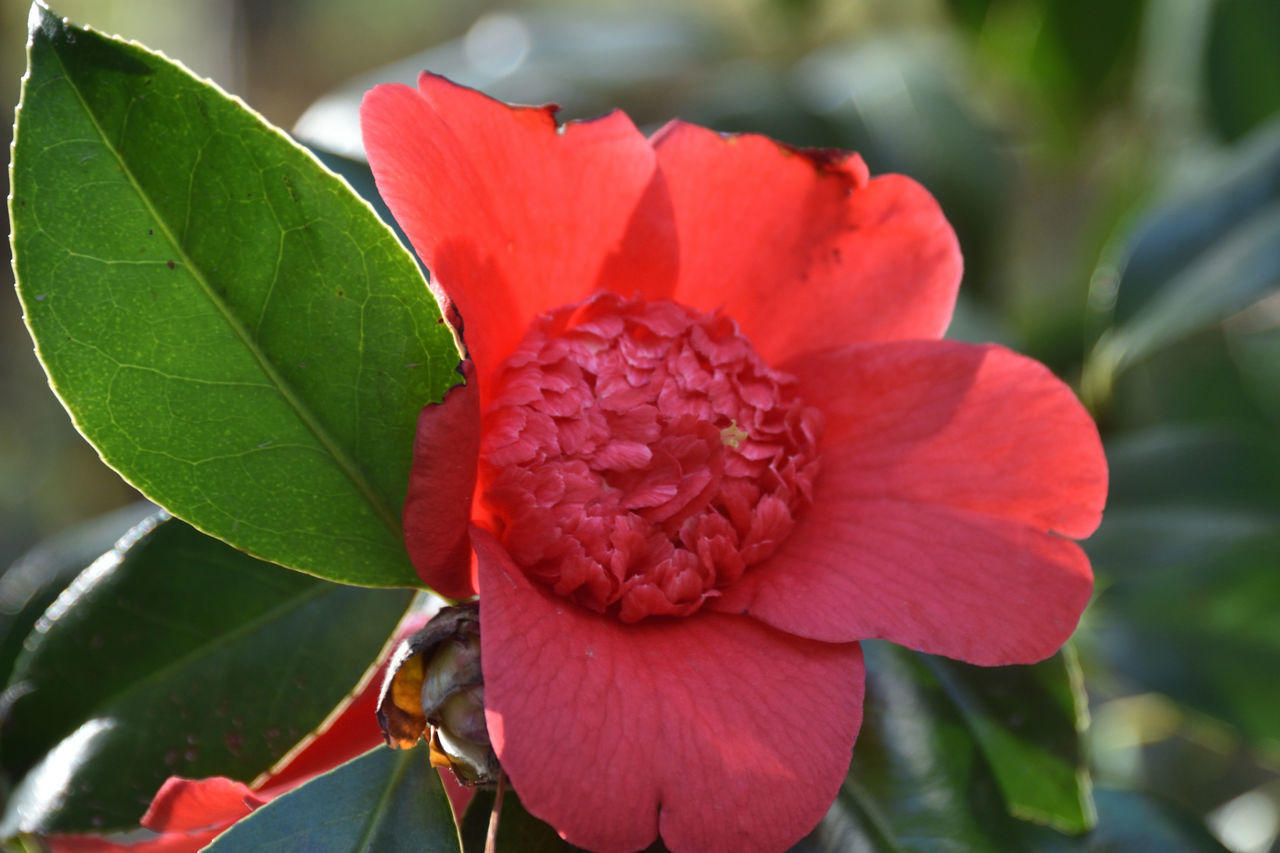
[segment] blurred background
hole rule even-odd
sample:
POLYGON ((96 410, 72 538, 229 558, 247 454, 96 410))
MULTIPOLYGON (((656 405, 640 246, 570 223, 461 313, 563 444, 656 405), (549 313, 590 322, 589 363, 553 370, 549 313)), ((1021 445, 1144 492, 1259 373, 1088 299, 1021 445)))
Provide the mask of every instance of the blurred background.
MULTIPOLYGON (((940 200, 963 243, 967 271, 952 337, 1004 343, 1044 361, 1075 387, 1100 423, 1112 468, 1112 494, 1102 530, 1087 544, 1098 576, 1097 596, 1076 638, 1093 713, 1087 742, 1102 809, 1109 789, 1149 793, 1141 802, 1206 839, 1242 853, 1280 850, 1280 73, 1280 1, 1254 0, 708 0, 699 3, 412 0, 60 0, 57 12, 166 52, 317 147, 359 159, 355 104, 369 85, 429 68, 513 102, 561 104, 566 119, 622 107, 647 131, 676 116, 724 130, 763 132, 790 143, 857 149, 875 172, 901 171, 922 181, 940 200)), ((138 500, 79 437, 45 384, 11 289, 0 300, 0 567, 0 627, 58 588, 41 575, 37 542, 138 500)), ((19 96, 28 4, 0 0, 0 98, 8 116, 19 96)))

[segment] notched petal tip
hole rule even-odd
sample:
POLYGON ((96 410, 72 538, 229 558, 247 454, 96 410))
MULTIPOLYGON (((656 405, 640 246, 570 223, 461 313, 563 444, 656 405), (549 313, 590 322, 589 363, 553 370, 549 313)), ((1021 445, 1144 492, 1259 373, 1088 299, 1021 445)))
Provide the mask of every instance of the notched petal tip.
POLYGON ((716 131, 678 119, 669 122, 651 135, 650 140, 655 148, 665 144, 674 144, 674 139, 687 134, 700 134, 717 139, 727 145, 736 145, 745 141, 773 146, 786 157, 798 157, 808 162, 817 174, 837 175, 852 181, 851 190, 865 185, 870 178, 868 168, 863 159, 857 152, 831 147, 810 147, 791 144, 756 133, 716 131))

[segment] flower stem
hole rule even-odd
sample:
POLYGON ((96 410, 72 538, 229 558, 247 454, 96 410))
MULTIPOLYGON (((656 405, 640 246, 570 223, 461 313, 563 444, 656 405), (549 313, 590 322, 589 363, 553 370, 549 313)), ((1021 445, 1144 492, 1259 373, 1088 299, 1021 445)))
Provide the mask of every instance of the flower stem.
POLYGON ((505 787, 505 774, 500 772, 497 781, 497 787, 493 804, 491 810, 486 840, 485 853, 497 853, 497 836, 505 787))

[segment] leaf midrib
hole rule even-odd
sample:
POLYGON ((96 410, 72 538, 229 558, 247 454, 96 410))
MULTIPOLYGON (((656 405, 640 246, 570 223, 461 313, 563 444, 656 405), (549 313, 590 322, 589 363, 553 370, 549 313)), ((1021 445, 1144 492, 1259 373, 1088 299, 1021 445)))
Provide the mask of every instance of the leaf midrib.
POLYGON ((372 845, 387 815, 389 803, 410 765, 410 759, 417 754, 417 750, 405 750, 396 756, 396 767, 390 775, 366 821, 364 828, 353 850, 362 853, 375 850, 372 845))
POLYGON ((298 395, 270 361, 243 324, 211 287, 202 270, 176 239, 167 221, 159 214, 148 193, 144 190, 128 164, 110 140, 90 107, 53 41, 49 38, 50 50, 63 72, 63 78, 74 95, 104 146, 115 159, 125 177, 202 292, 250 353, 263 373, 304 426, 309 430, 343 473, 361 494, 396 542, 402 540, 403 533, 399 519, 373 488, 360 467, 348 455, 314 414, 304 405, 298 395))

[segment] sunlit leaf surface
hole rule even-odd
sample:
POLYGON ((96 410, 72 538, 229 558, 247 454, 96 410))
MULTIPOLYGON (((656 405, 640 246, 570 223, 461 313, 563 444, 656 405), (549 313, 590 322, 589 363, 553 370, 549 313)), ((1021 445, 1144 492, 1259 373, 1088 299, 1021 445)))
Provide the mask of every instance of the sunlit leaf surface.
POLYGON ((367 205, 302 149, 216 88, 144 48, 82 30, 37 8, 13 158, 13 244, 20 297, 40 355, 57 393, 103 458, 151 499, 198 527, 260 557, 325 577, 367 585, 416 585, 402 542, 399 522, 417 413, 456 382, 457 350, 414 261, 367 205))

